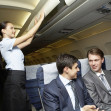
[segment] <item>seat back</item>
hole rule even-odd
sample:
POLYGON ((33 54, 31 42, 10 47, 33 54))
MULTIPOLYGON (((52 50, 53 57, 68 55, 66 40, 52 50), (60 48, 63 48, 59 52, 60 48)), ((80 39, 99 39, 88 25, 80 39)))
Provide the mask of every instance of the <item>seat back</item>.
POLYGON ((78 76, 82 76, 81 73, 81 63, 78 59, 78 64, 79 70, 77 74, 78 76))
POLYGON ((57 75, 58 77, 58 72, 56 67, 56 63, 54 61, 54 63, 42 65, 42 66, 38 68, 36 76, 37 76, 37 81, 39 89, 39 93, 40 95, 41 101, 39 101, 39 104, 41 104, 44 111, 44 108, 42 100, 44 88, 44 84, 45 85, 49 83, 54 79, 56 79, 57 75))
POLYGON ((80 68, 82 77, 89 71, 90 67, 88 63, 88 59, 86 58, 82 59, 79 59, 79 60, 81 64, 81 70, 80 68))
POLYGON ((25 66, 26 70, 26 90, 29 97, 30 103, 34 106, 36 110, 40 110, 42 107, 41 103, 40 102, 40 98, 38 90, 38 87, 36 75, 37 69, 42 65, 33 65, 29 66, 25 66))
MULTIPOLYGON (((56 62, 54 62, 54 63, 42 65, 42 66, 38 68, 37 72, 36 76, 37 74, 37 81, 40 92, 41 99, 40 103, 42 104, 42 100, 44 88, 45 85, 49 83, 54 79, 56 79, 56 78, 59 74, 56 66, 56 62)), ((78 73, 78 76, 81 76, 81 64, 79 60, 78 62, 80 70, 78 73)))
POLYGON ((42 66, 38 68, 36 76, 37 76, 37 82, 40 89, 41 95, 43 94, 44 85, 49 83, 58 76, 58 72, 56 67, 56 63, 54 61, 54 63, 42 65, 42 66))

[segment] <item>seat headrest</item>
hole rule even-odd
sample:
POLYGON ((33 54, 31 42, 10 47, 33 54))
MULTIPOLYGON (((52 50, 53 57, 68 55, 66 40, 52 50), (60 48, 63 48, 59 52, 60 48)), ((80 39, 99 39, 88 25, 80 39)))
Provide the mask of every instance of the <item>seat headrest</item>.
POLYGON ((26 80, 35 79, 36 79, 36 75, 37 69, 42 65, 32 65, 30 66, 25 66, 26 70, 26 80))
POLYGON ((79 60, 81 64, 81 73, 83 77, 89 70, 90 68, 88 61, 88 58, 84 58, 86 59, 79 59, 79 60))
POLYGON ((111 55, 105 55, 104 58, 105 56, 105 60, 106 70, 111 70, 111 55))
POLYGON ((42 81, 42 77, 43 77, 44 81, 44 84, 48 84, 49 83, 58 76, 59 73, 58 72, 55 61, 54 63, 48 64, 46 64, 40 67, 37 72, 37 78, 41 79, 42 81), (42 75, 43 75, 43 76, 42 76, 42 75))

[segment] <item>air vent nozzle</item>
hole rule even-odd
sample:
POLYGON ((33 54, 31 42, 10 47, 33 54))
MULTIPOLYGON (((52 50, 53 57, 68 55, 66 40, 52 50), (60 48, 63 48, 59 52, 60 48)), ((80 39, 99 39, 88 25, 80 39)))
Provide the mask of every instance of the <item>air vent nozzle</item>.
POLYGON ((97 9, 98 12, 102 14, 109 14, 111 11, 111 2, 110 2, 106 4, 101 6, 101 7, 97 9))
POLYGON ((97 9, 98 12, 102 14, 107 14, 111 12, 111 10, 106 8, 101 8, 97 9))
POLYGON ((74 29, 63 29, 59 31, 59 33, 63 33, 67 34, 72 32, 74 29))

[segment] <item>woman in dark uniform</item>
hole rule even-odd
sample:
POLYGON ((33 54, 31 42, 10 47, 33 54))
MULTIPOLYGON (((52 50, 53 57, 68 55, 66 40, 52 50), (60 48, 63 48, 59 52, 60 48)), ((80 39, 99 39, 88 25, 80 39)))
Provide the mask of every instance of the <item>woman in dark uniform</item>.
POLYGON ((15 32, 13 24, 7 21, 0 23, 0 34, 2 37, 3 38, 1 42, 0 43, 0 48, 1 54, 4 59, 6 63, 6 67, 5 67, 7 71, 6 73, 6 77, 3 89, 3 107, 2 111, 29 111, 27 107, 26 96, 25 82, 26 76, 24 68, 24 56, 21 50, 19 50, 25 47, 30 44, 34 36, 42 22, 44 18, 44 13, 43 11, 40 15, 39 20, 35 19, 35 24, 32 28, 32 29, 28 31, 25 35, 21 36, 22 37, 15 38, 15 32))

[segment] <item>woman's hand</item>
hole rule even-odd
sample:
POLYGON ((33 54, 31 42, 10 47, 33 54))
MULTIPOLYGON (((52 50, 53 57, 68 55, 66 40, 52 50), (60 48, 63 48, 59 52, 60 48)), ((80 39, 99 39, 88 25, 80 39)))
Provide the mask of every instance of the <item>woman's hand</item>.
POLYGON ((25 47, 30 44, 33 39, 34 36, 41 24, 44 19, 44 11, 41 11, 39 19, 35 18, 35 22, 34 20, 35 24, 27 33, 20 37, 16 38, 16 40, 14 44, 14 46, 17 46, 21 49, 25 47))
POLYGON ((35 26, 37 24, 39 20, 43 21, 45 16, 45 14, 43 10, 40 15, 39 19, 38 20, 36 16, 34 22, 35 26))

